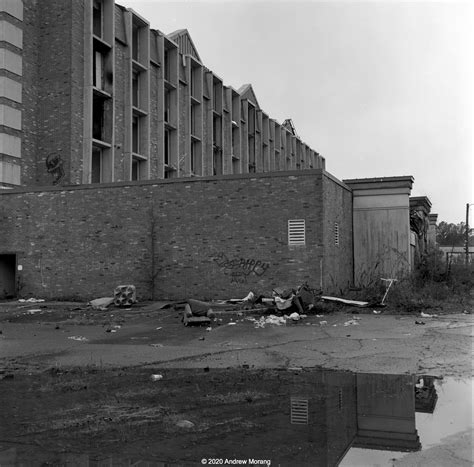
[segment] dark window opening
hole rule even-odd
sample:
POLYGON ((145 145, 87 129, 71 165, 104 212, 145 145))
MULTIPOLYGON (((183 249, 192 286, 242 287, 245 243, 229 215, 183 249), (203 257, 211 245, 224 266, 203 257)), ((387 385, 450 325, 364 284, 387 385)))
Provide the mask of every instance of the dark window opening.
POLYGON ((140 152, 139 137, 139 118, 135 115, 132 119, 132 152, 135 153, 139 154, 140 152))
POLYGON ((95 0, 93 3, 93 34, 98 37, 102 38, 102 17, 103 19, 102 10, 102 5, 100 1, 95 0))
POLYGON ((164 97, 164 120, 165 122, 169 122, 170 120, 170 96, 169 92, 165 92, 164 97))
POLYGON ((93 147, 92 151, 91 170, 91 183, 101 183, 102 179, 102 153, 101 149, 93 147))
POLYGON ((134 180, 139 180, 139 170, 140 162, 136 158, 132 158, 132 168, 131 179, 134 180))
POLYGON ((137 25, 133 25, 132 30, 132 59, 136 61, 139 61, 139 28, 137 25))
POLYGON ((134 72, 132 75, 132 105, 137 108, 139 107, 139 78, 138 73, 134 72))
POLYGON ((171 65, 170 54, 168 50, 165 50, 164 53, 164 66, 165 78, 167 81, 171 81, 171 65))
POLYGON ((93 123, 92 134, 94 139, 103 141, 104 139, 103 133, 104 119, 104 100, 98 97, 94 96, 93 103, 93 123))
POLYGON ((169 130, 165 130, 164 137, 164 163, 165 165, 169 165, 170 155, 170 134, 169 130))

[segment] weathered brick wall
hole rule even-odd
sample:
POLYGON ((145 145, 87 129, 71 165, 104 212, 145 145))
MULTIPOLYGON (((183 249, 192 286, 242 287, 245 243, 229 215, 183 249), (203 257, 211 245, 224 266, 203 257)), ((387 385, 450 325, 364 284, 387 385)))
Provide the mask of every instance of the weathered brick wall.
POLYGON ((47 172, 45 162, 50 153, 60 154, 65 174, 63 183, 79 183, 82 179, 82 132, 83 118, 82 99, 84 72, 83 40, 84 14, 82 2, 58 0, 48 0, 46 4, 35 0, 24 0, 24 39, 23 63, 25 64, 23 86, 23 131, 24 137, 22 145, 23 172, 22 184, 51 185, 54 177, 47 172))
MULTIPOLYGON (((22 295, 87 299, 111 294, 115 286, 124 283, 136 284, 140 298, 154 298, 225 298, 242 297, 250 291, 266 291, 280 285, 297 285, 305 280, 314 287, 320 284, 320 261, 324 252, 323 223, 323 199, 339 212, 349 210, 346 218, 351 219, 350 207, 346 203, 346 195, 339 196, 338 189, 327 197, 322 195, 323 185, 328 192, 335 182, 325 176, 322 171, 265 174, 252 177, 242 175, 200 179, 188 179, 95 186, 80 186, 29 192, 18 190, 0 193, 0 252, 16 252, 23 270, 18 272, 22 295), (287 219, 306 219, 306 246, 288 247, 287 219)), ((347 259, 325 265, 324 274, 350 274, 343 269, 347 259), (331 266, 340 269, 330 271, 331 266)))
POLYGON ((324 213, 323 220, 325 252, 322 266, 323 272, 323 287, 325 291, 332 293, 339 293, 353 283, 353 268, 352 193, 349 188, 326 172, 324 172, 323 183, 323 195, 324 213), (335 226, 336 222, 338 226, 338 245, 335 241, 335 226))

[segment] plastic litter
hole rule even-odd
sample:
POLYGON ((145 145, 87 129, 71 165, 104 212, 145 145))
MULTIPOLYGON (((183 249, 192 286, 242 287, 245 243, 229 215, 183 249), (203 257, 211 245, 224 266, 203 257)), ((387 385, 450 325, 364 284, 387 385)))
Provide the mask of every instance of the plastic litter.
POLYGON ((422 312, 421 313, 421 317, 424 318, 428 318, 437 317, 437 315, 435 314, 430 314, 422 312))
POLYGON ((43 310, 39 309, 31 309, 27 311, 27 314, 34 314, 38 312, 40 312, 43 310))
POLYGON ((19 299, 18 301, 21 303, 38 303, 46 301, 43 299, 30 298, 28 299, 19 299))
POLYGON ((373 313, 376 314, 380 314, 383 312, 378 310, 373 310, 373 313))
POLYGON ((360 324, 356 319, 352 319, 344 323, 344 326, 354 325, 358 325, 360 324))
POLYGON ((82 342, 89 340, 85 337, 81 336, 69 336, 68 339, 79 341, 84 341, 82 342))
POLYGON ((264 328, 266 324, 277 325, 282 325, 286 324, 286 320, 284 317, 280 317, 273 315, 268 315, 267 317, 263 316, 260 318, 258 320, 252 317, 246 318, 248 320, 254 322, 255 326, 255 328, 264 328))
POLYGON ((296 321, 300 320, 300 315, 298 313, 294 312, 290 314, 289 317, 291 319, 294 321, 296 321))
POLYGON ((327 325, 328 324, 327 321, 320 321, 320 325, 327 325))
POLYGON ((421 321, 415 321, 415 324, 420 325, 425 325, 425 322, 421 321))
POLYGON ((163 375, 159 374, 154 374, 152 375, 151 376, 151 380, 154 381, 158 381, 162 379, 163 379, 163 375))

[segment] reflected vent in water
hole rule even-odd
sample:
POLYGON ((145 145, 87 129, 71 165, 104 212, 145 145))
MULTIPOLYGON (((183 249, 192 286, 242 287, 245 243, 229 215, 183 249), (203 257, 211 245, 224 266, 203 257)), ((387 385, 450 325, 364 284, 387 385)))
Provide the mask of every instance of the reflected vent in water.
POLYGON ((291 424, 308 424, 308 399, 295 398, 291 398, 291 424))

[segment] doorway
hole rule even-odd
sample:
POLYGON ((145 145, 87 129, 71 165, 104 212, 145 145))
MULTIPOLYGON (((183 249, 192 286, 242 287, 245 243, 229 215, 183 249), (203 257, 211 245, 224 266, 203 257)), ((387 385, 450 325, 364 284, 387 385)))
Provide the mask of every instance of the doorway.
POLYGON ((0 299, 8 299, 16 297, 16 254, 0 254, 0 299))

